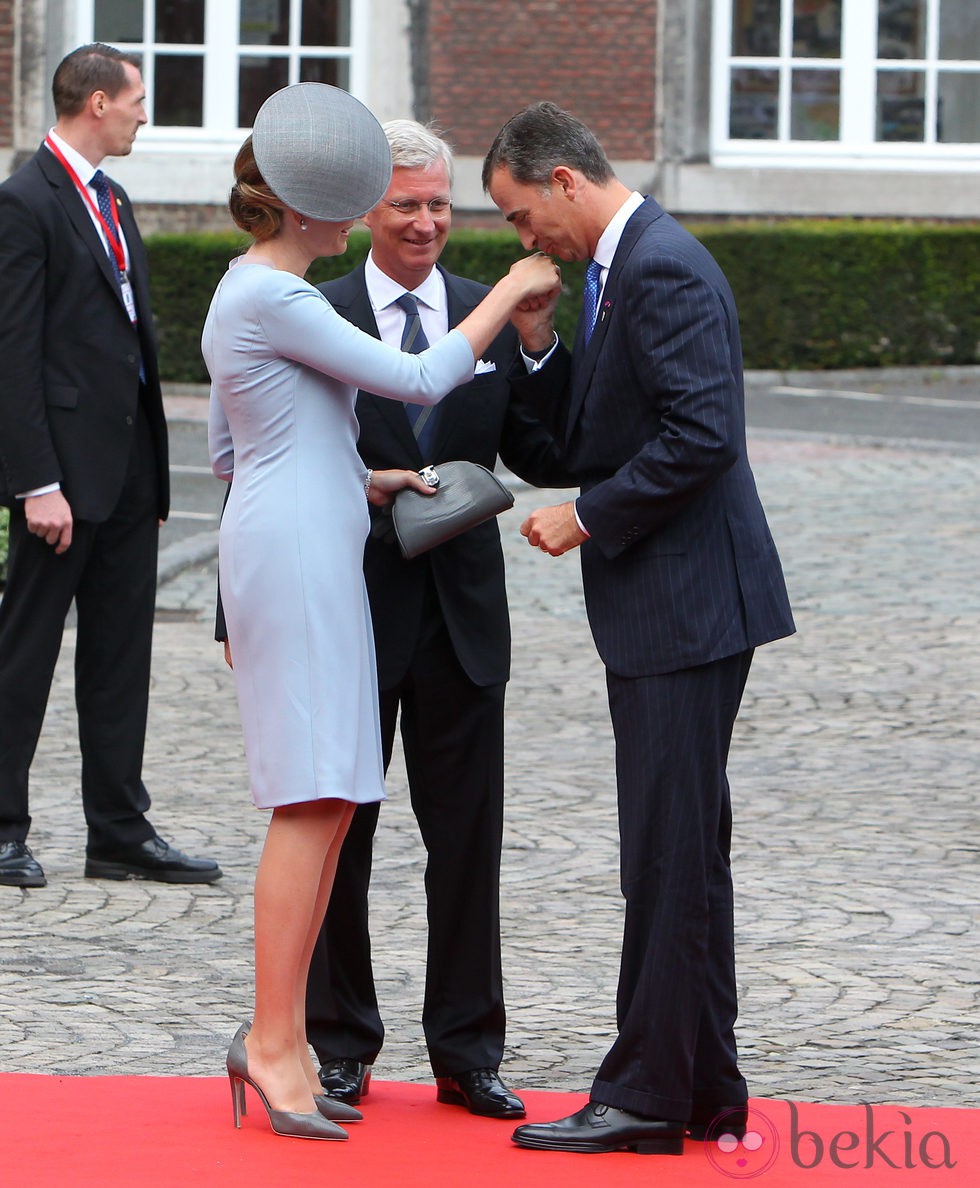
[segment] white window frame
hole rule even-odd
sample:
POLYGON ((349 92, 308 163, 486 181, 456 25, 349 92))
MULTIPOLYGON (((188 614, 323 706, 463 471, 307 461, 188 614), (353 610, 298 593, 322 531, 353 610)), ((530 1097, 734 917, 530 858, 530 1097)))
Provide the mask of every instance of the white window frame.
MULTIPOLYGON (((242 45, 237 41, 240 10, 239 0, 205 0, 204 45, 157 43, 152 41, 116 43, 117 48, 149 61, 155 53, 204 57, 203 127, 155 126, 152 120, 138 133, 141 148, 182 151, 193 148, 238 146, 249 129, 237 126, 238 64, 241 54, 286 58, 289 63, 288 83, 299 82, 299 59, 311 56, 309 47, 291 41, 285 46, 242 45)), ((369 5, 360 0, 350 0, 350 46, 315 46, 316 51, 330 50, 330 57, 345 58, 349 64, 349 89, 354 96, 365 102, 368 83, 369 5)), ((77 0, 75 45, 93 42, 95 0, 77 0)), ((153 112, 153 70, 144 70, 148 114, 153 112)), ((290 0, 290 30, 298 30, 301 0, 290 0)), ((149 17, 153 0, 144 0, 144 34, 153 27, 149 17)))
POLYGON ((780 56, 776 57, 736 57, 730 52, 734 0, 713 0, 711 111, 711 164, 747 168, 801 168, 980 171, 980 144, 940 144, 934 139, 937 72, 980 71, 980 62, 937 59, 939 7, 935 0, 927 0, 926 58, 877 60, 877 4, 872 0, 842 0, 842 42, 840 59, 792 58, 792 0, 782 0, 780 56), (806 141, 790 139, 790 74, 793 69, 840 69, 840 139, 833 141, 806 141), (919 142, 876 142, 876 71, 920 69, 924 72, 926 111, 925 141, 919 142), (777 137, 772 140, 738 140, 728 137, 731 69, 735 68, 775 70, 780 73, 777 137))

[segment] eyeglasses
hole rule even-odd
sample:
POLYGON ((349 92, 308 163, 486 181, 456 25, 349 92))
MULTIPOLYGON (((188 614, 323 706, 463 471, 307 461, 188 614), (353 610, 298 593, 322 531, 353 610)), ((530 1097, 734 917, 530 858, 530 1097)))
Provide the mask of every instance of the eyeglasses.
POLYGON ((427 208, 430 215, 434 220, 448 215, 452 209, 452 201, 442 198, 435 198, 427 201, 409 200, 385 200, 384 204, 397 213, 405 217, 414 217, 418 215, 423 207, 427 208))

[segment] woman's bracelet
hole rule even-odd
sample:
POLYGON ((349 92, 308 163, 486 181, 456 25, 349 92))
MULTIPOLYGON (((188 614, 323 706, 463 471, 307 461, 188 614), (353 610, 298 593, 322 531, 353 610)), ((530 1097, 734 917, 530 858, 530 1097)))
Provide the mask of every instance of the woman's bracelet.
POLYGON ((368 469, 365 477, 364 488, 365 496, 368 496, 373 476, 373 469, 368 469))

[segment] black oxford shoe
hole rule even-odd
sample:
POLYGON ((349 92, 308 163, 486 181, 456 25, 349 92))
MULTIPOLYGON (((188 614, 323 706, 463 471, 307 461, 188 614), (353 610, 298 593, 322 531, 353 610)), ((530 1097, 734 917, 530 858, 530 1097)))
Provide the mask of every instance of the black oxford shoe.
POLYGON ((85 877, 119 880, 138 879, 177 884, 198 884, 211 883, 221 878, 223 873, 214 860, 190 858, 158 837, 153 837, 137 846, 116 849, 98 856, 88 854, 85 867, 85 877))
POLYGON ((694 1106, 688 1125, 688 1132, 691 1139, 697 1141, 715 1140, 723 1134, 729 1134, 738 1139, 744 1138, 747 1128, 748 1108, 745 1103, 704 1107, 694 1106))
POLYGON ((552 1123, 523 1125, 515 1130, 512 1137, 515 1143, 525 1148, 583 1153, 605 1153, 619 1151, 634 1151, 639 1154, 682 1155, 686 1124, 680 1121, 646 1118, 599 1103, 590 1102, 587 1106, 571 1116, 552 1123))
POLYGON ((46 885, 46 879, 43 870, 23 841, 7 841, 0 843, 0 885, 18 887, 42 887, 46 885))
POLYGON ((318 1075, 326 1097, 354 1106, 359 1103, 362 1097, 368 1094, 371 1076, 371 1066, 352 1058, 341 1057, 326 1062, 320 1067, 318 1075))
POLYGON ((478 1069, 460 1073, 453 1077, 436 1077, 437 1101, 442 1103, 464 1105, 473 1115, 505 1119, 521 1118, 525 1116, 524 1102, 502 1082, 495 1069, 478 1069))

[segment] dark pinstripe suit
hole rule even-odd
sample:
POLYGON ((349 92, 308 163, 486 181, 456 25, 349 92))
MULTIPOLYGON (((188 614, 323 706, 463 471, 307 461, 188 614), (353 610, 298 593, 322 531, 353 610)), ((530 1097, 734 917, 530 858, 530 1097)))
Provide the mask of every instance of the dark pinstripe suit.
POLYGON ((609 272, 589 346, 580 326, 572 355, 560 346, 539 372, 514 378, 564 445, 564 460, 582 484, 577 511, 591 538, 581 546, 585 599, 596 646, 605 665, 616 744, 622 887, 627 906, 617 1010, 619 1036, 603 1061, 592 1088, 592 1100, 644 1115, 686 1120, 694 1110, 744 1101, 747 1089, 737 1067, 733 1026, 736 1015, 730 853, 731 814, 726 769, 729 742, 754 647, 795 630, 780 565, 746 456, 740 340, 733 294, 708 251, 649 198, 629 218, 609 272))

